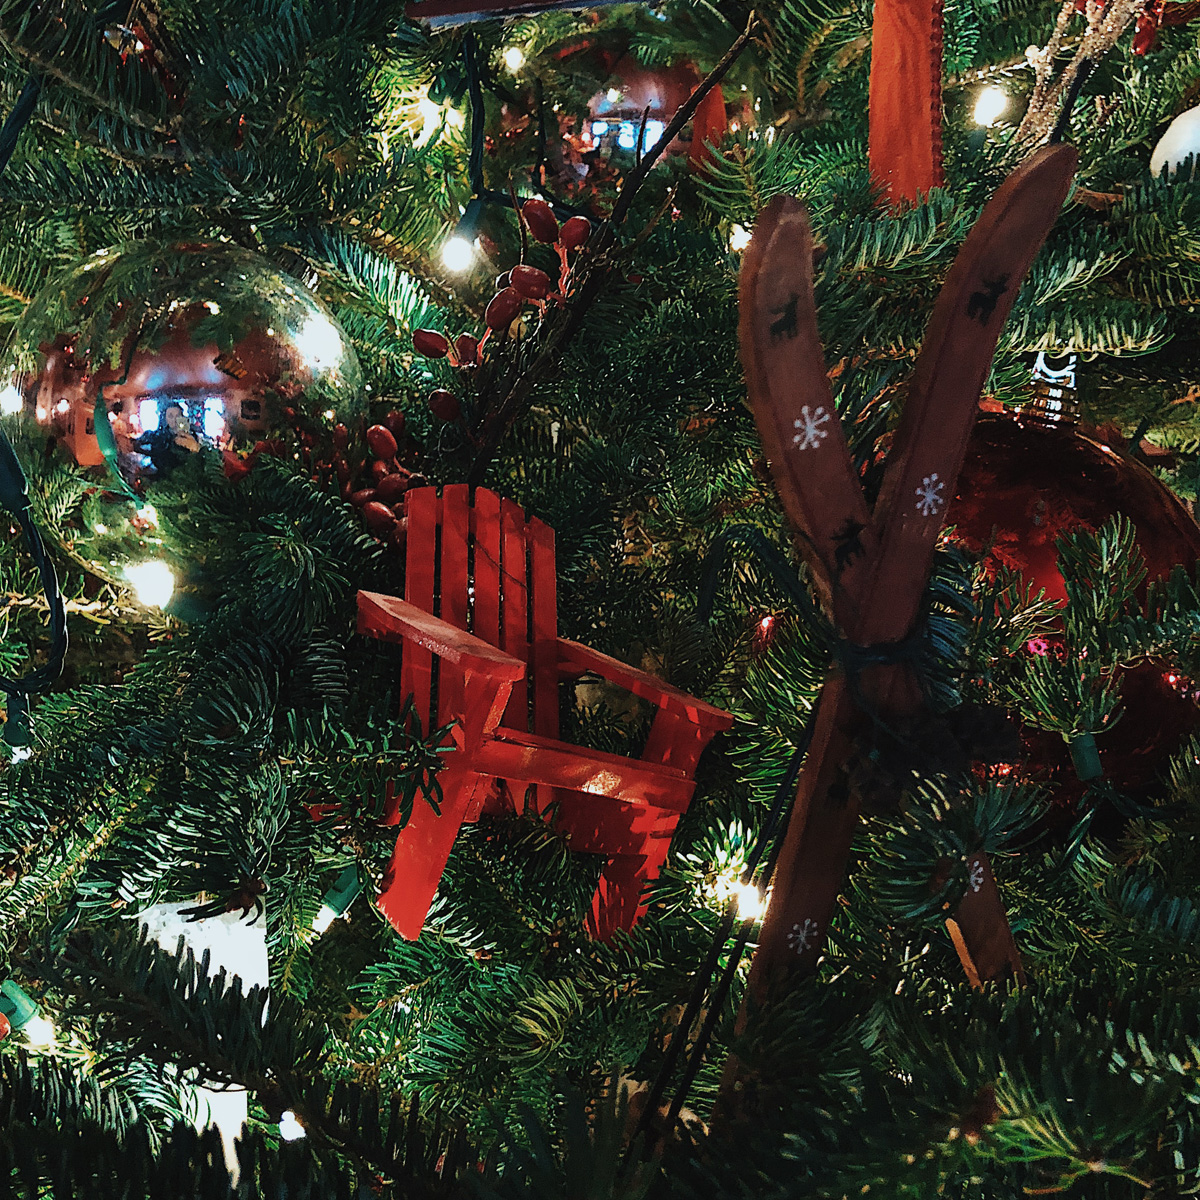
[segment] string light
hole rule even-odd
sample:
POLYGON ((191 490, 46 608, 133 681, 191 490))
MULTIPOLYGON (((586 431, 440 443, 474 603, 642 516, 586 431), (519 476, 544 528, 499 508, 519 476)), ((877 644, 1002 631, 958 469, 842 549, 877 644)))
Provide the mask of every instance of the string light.
POLYGON ((982 89, 976 99, 973 114, 973 120, 978 125, 986 127, 993 127, 1008 107, 1008 94, 1001 88, 993 84, 982 89))
POLYGON ((526 60, 524 53, 520 47, 514 45, 506 48, 503 54, 503 61, 507 69, 514 74, 520 71, 524 65, 526 60))
POLYGON ((443 244, 441 255, 443 266, 449 271, 456 274, 467 271, 474 264, 476 253, 473 244, 460 234, 454 234, 443 244))
POLYGON ((750 243, 751 239, 751 232, 743 226, 739 224, 734 224, 731 229, 729 240, 729 247, 732 252, 740 252, 746 249, 750 243))
POLYGON ((292 1110, 287 1110, 282 1114, 279 1124, 279 1133, 281 1138, 286 1141, 295 1141, 306 1137, 306 1131, 292 1110))
POLYGON ((175 584, 174 574, 166 564, 159 561, 150 561, 127 565, 124 575, 132 587, 139 603, 147 607, 164 607, 170 600, 174 592, 175 584))
POLYGON ((52 1022, 39 1013, 28 1020, 23 1027, 23 1032, 28 1042, 31 1046, 42 1048, 51 1046, 55 1042, 56 1031, 52 1022))
POLYGON ((323 903, 312 924, 315 933, 322 934, 329 928, 333 921, 344 917, 362 889, 356 864, 346 868, 323 898, 323 903))
POLYGON ((751 883, 741 883, 733 890, 737 900, 737 912, 740 920, 760 920, 764 914, 767 906, 767 898, 757 886, 751 883))
POLYGON ((20 412, 23 406, 22 397, 20 391, 13 383, 9 383, 0 393, 0 411, 7 415, 14 415, 20 412))

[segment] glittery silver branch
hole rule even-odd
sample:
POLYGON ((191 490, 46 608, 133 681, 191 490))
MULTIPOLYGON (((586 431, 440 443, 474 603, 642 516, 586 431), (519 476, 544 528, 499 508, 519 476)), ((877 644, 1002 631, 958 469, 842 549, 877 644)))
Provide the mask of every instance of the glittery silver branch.
POLYGON ((1069 25, 1077 12, 1076 0, 1064 0, 1049 41, 1044 47, 1030 46, 1025 55, 1034 72, 1035 84, 1026 112, 1015 137, 1031 147, 1039 145, 1051 135, 1058 120, 1062 102, 1085 63, 1094 62, 1113 46, 1144 6, 1144 0, 1111 0, 1105 5, 1088 0, 1083 15, 1087 25, 1083 35, 1073 42, 1074 53, 1059 75, 1055 75, 1056 62, 1063 53, 1069 25))

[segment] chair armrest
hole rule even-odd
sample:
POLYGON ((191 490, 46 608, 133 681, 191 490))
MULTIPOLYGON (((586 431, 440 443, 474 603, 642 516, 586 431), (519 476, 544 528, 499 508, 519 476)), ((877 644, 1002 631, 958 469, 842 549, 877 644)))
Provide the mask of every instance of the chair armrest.
POLYGON ((733 716, 670 685, 660 678, 593 649, 567 639, 559 638, 559 675, 564 678, 574 678, 585 673, 593 673, 666 710, 682 714, 697 725, 717 731, 728 728, 733 724, 733 716))
POLYGON ((408 602, 395 597, 359 590, 358 595, 358 632, 389 641, 412 641, 442 658, 498 680, 514 682, 526 675, 527 667, 524 662, 408 602))

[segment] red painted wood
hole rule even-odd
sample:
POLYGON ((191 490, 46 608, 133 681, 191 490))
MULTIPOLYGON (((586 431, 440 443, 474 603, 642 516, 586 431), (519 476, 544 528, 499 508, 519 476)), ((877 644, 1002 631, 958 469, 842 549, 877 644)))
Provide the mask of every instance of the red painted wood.
POLYGON ((402 828, 384 878, 378 905, 391 924, 403 937, 414 940, 420 937, 426 915, 436 892, 454 841, 471 801, 477 780, 473 772, 454 772, 442 771, 443 798, 440 815, 435 813, 426 801, 418 795, 409 822, 402 828))
POLYGON ((473 608, 473 631, 476 636, 495 646, 500 646, 501 547, 500 530, 500 497, 489 490, 480 488, 475 491, 472 519, 474 549, 473 572, 474 599, 473 608))
POLYGON ((876 0, 873 12, 869 90, 869 160, 872 175, 893 203, 913 202, 944 183, 942 164, 942 76, 943 20, 941 0, 876 0))
MULTIPOLYGON (((501 499, 501 647, 512 656, 528 662, 528 566, 526 554, 525 512, 509 499, 501 499)), ((507 727, 522 730, 528 730, 528 695, 524 681, 514 687, 504 722, 507 727)))
POLYGON ((554 531, 538 519, 530 518, 527 527, 530 568, 530 589, 529 600, 532 636, 530 650, 531 681, 533 693, 533 732, 545 737, 557 738, 559 731, 558 675, 559 655, 557 617, 557 588, 554 531))
MULTIPOLYGON (((468 541, 470 528, 469 509, 469 490, 466 485, 453 485, 443 488, 441 498, 442 509, 440 527, 438 607, 436 611, 442 620, 464 631, 468 630, 468 541)), ((464 681, 462 673, 449 670, 438 670, 438 723, 445 724, 464 715, 467 698, 463 691, 464 681)))
POLYGON ((681 691, 660 678, 579 643, 560 638, 558 642, 559 652, 559 669, 563 677, 570 678, 586 673, 594 673, 667 710, 685 715, 688 719, 716 732, 730 727, 734 718, 728 713, 681 691))
POLYGON ((500 726, 496 738, 485 741, 476 755, 475 766, 484 773, 527 784, 541 784, 612 798, 635 797, 642 802, 680 810, 687 808, 694 785, 682 771, 552 740, 500 726))
POLYGON ((359 592, 359 631, 384 639, 405 642, 406 679, 429 686, 421 655, 439 657, 440 719, 453 722, 456 749, 443 773, 448 798, 444 816, 436 817, 419 801, 409 826, 402 827, 380 907, 403 935, 417 937, 459 826, 499 798, 498 781, 504 780, 515 797, 532 785, 542 796, 560 798, 558 828, 580 848, 609 856, 587 925, 605 936, 636 921, 643 884, 661 869, 678 816, 692 800, 694 763, 715 732, 731 724, 731 716, 615 659, 557 638, 556 583, 553 531, 511 502, 480 489, 469 504, 466 489, 447 487, 439 501, 430 487, 409 493, 409 600, 359 592), (643 760, 625 758, 557 741, 558 679, 594 672, 661 706, 643 760), (532 662, 535 732, 528 732, 527 678, 532 662), (434 597, 434 563, 440 552, 439 597, 434 597), (427 604, 410 602, 417 593, 427 604))
MULTIPOLYGON (((531 731, 541 736, 556 739, 559 734, 557 587, 554 531, 538 519, 530 518, 527 524, 527 542, 529 554, 530 666, 530 683, 532 707, 531 731)), ((554 788, 542 785, 536 788, 533 800, 538 812, 545 812, 556 798, 554 788)))
MULTIPOLYGON (((440 500, 434 488, 423 488, 408 492, 406 500, 406 513, 408 525, 405 584, 405 597, 413 606, 430 614, 436 614, 434 593, 437 527, 440 517, 440 500)), ((421 722, 424 733, 435 727, 431 711, 432 665, 433 660, 428 647, 415 643, 405 649, 402 664, 401 687, 402 695, 413 698, 415 712, 421 722)))
POLYGON ((424 647, 453 663, 470 664, 475 670, 491 674, 497 678, 511 681, 522 677, 527 669, 524 663, 482 640, 455 627, 406 601, 382 594, 360 591, 358 595, 358 631, 382 640, 411 642, 424 647))

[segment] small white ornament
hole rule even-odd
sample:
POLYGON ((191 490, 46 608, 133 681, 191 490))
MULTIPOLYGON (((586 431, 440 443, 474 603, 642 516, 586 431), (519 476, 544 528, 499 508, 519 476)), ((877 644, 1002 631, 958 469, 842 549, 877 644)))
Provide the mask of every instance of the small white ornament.
POLYGON ((788 946, 798 955, 803 954, 814 942, 818 933, 818 924, 810 918, 806 918, 803 924, 795 923, 787 936, 788 946))
POLYGON ((917 508, 921 515, 928 517, 937 514, 944 507, 945 501, 942 494, 945 486, 944 481, 939 481, 939 474, 935 472, 923 478, 922 485, 914 490, 917 497, 917 508))
POLYGON ((807 404, 801 407, 801 419, 794 420, 793 425, 798 432, 793 436, 793 443, 801 450, 816 448, 828 435, 828 430, 823 428, 831 419, 824 406, 819 406, 812 412, 807 404))
POLYGON ((1177 116, 1171 123, 1153 150, 1150 162, 1150 172, 1156 176, 1161 176, 1165 170, 1170 176, 1189 157, 1193 158, 1190 174, 1194 175, 1196 166, 1200 164, 1200 107, 1194 107, 1177 116))

